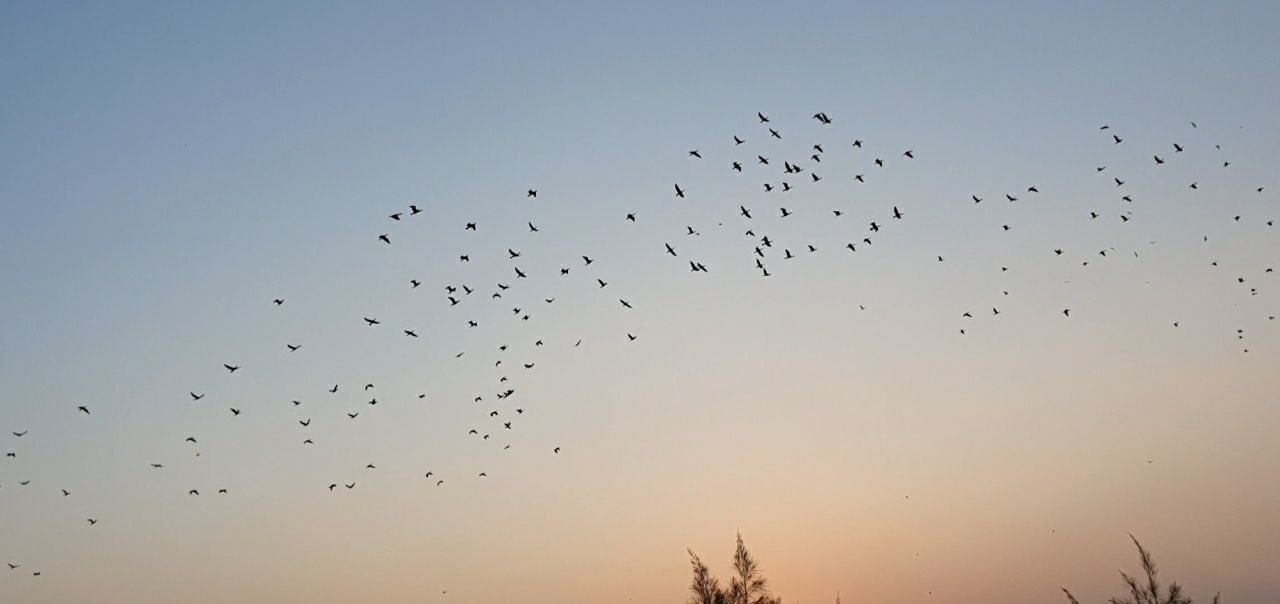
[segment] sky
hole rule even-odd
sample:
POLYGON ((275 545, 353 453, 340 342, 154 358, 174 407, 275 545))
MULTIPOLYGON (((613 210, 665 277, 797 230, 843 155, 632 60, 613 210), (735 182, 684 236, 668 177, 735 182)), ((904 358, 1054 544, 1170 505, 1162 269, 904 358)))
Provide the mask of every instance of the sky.
POLYGON ((1277 373, 1280 345, 1277 232, 1278 86, 1280 6, 1272 2, 662 3, 95 3, 0 3, 0 446, 0 544, 2 602, 681 602, 687 597, 689 547, 725 577, 739 530, 785 602, 1020 602, 1053 600, 1065 584, 1086 602, 1118 592, 1117 568, 1135 569, 1131 533, 1199 600, 1221 589, 1228 602, 1270 602, 1280 590, 1277 373), (764 193, 756 154, 802 162, 822 183, 795 176, 798 194, 764 193), (770 278, 755 270, 745 228, 772 235, 800 258, 769 258, 770 278), (449 307, 443 285, 476 287, 475 295, 449 307), (516 397, 495 401, 499 375, 511 375, 516 397), (503 300, 490 299, 496 282, 514 286, 503 300))

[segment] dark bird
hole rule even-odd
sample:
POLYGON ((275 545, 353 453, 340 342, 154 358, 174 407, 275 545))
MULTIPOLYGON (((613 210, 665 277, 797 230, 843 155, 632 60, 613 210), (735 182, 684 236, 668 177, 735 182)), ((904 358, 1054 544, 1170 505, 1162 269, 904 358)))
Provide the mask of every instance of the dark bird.
POLYGON ((751 215, 749 210, 744 207, 746 206, 740 206, 740 215, 748 219, 751 219, 751 215))
POLYGON ((477 224, 472 222, 467 222, 464 227, 464 230, 476 231, 477 229, 477 224))
POLYGON ((762 113, 758 111, 757 115, 759 119, 760 123, 768 123, 769 119, 762 113))
POLYGON ((740 145, 746 142, 745 140, 740 138, 735 135, 733 137, 736 147, 736 145, 740 145))
POLYGON ((233 415, 234 416, 238 416, 241 414, 241 410, 240 410, 236 408, 229 408, 229 409, 233 415))
POLYGON ((240 369, 240 366, 233 366, 228 364, 224 364, 224 368, 228 370, 230 372, 228 373, 233 373, 239 369, 240 369))
POLYGON ((620 299, 620 302, 625 308, 632 309, 632 305, 624 299, 620 299))
POLYGON ((278 306, 282 305, 284 303, 284 299, 275 299, 274 298, 273 303, 278 306))
POLYGON ((535 189, 528 189, 526 195, 531 198, 536 197, 537 197, 538 191, 535 189))
POLYGON ((676 197, 681 198, 685 198, 685 193, 678 184, 674 185, 676 197))
POLYGON ((676 252, 673 248, 669 243, 664 243, 666 250, 667 253, 674 257, 678 256, 676 252))
POLYGON ((538 229, 532 224, 534 223, 529 222, 528 225, 530 232, 538 232, 538 229))
POLYGON ((413 330, 409 330, 405 329, 407 330, 403 330, 404 334, 407 336, 416 338, 419 337, 417 333, 413 330))
POLYGON ((914 159, 913 151, 909 150, 903 153, 903 154, 906 158, 910 159, 914 159))
POLYGON ((697 158, 701 159, 702 157, 700 153, 700 151, 695 149, 688 152, 689 155, 695 158, 697 158))
POLYGON ((378 239, 386 244, 390 245, 391 242, 388 235, 386 234, 382 234, 378 236, 378 239))
POLYGON ((90 413, 89 409, 87 407, 83 406, 78 406, 76 410, 87 415, 91 414, 90 413))
POLYGON ((380 324, 380 321, 376 319, 372 319, 367 317, 363 318, 363 319, 370 327, 375 326, 380 324))
POLYGON ((420 209, 415 205, 409 205, 411 215, 415 215, 420 213, 423 211, 420 209))
POLYGON ((770 135, 774 137, 775 138, 780 139, 782 138, 778 132, 774 129, 773 128, 769 128, 770 135))
POLYGON ((302 345, 298 345, 286 344, 286 347, 291 351, 296 351, 300 349, 302 345))
POLYGON ((339 386, 340 385, 336 384, 328 391, 331 393, 336 393, 338 390, 339 386))
POLYGON ((389 218, 396 221, 400 221, 401 219, 402 213, 394 213, 390 215, 389 214, 389 218))
POLYGON ((898 219, 900 220, 903 216, 898 207, 894 205, 893 209, 893 213, 892 215, 894 219, 898 219))

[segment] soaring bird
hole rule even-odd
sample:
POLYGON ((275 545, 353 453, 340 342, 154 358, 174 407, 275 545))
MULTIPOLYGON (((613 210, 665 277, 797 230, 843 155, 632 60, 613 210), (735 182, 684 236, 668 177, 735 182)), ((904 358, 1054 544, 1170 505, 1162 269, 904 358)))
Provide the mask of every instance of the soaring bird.
POLYGON ((681 198, 685 198, 685 193, 683 189, 677 184, 674 185, 676 197, 681 198))

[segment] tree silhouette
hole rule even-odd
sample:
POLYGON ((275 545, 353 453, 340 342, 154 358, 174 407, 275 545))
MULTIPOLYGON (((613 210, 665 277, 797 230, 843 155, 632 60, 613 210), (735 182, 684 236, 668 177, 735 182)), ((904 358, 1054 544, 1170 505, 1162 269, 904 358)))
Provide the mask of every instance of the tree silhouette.
POLYGON ((739 532, 737 536, 737 541, 733 564, 736 576, 731 579, 728 594, 730 604, 772 604, 776 601, 771 598, 768 589, 767 580, 763 575, 758 563, 747 549, 739 532))
MULTIPOLYGON (((1112 597, 1107 600, 1111 604, 1194 604, 1191 599, 1183 595, 1181 585, 1175 582, 1162 590, 1157 578, 1158 570, 1151 555, 1134 536, 1129 536, 1137 548, 1145 577, 1134 577, 1123 571, 1118 571, 1129 590, 1129 594, 1122 597, 1112 597)), ((1071 592, 1064 587, 1063 591, 1070 604, 1080 604, 1071 592)), ((1219 594, 1215 594, 1212 604, 1219 604, 1219 594)))
POLYGON ((711 574, 708 568, 690 548, 689 551, 693 573, 693 579, 689 590, 693 593, 688 604, 726 604, 726 595, 719 585, 718 579, 711 574))
POLYGON ((712 575, 707 567, 693 551, 689 550, 693 572, 693 580, 689 589, 693 594, 689 601, 690 604, 781 604, 781 599, 772 597, 768 590, 767 580, 760 569, 758 563, 746 548, 740 533, 738 533, 733 565, 736 575, 731 579, 727 590, 722 590, 717 579, 712 575))

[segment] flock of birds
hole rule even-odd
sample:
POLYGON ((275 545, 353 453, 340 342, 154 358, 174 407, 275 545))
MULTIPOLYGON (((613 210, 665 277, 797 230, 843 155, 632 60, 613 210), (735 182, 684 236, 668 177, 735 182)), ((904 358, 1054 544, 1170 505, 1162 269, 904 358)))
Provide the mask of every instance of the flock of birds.
MULTIPOLYGON (((675 203, 718 203, 723 215, 716 225, 736 224, 742 231, 742 261, 731 267, 714 266, 695 252, 706 248, 684 242, 702 237, 703 229, 692 224, 671 224, 667 240, 655 242, 651 254, 664 257, 675 269, 708 276, 720 270, 749 270, 767 279, 798 258, 834 248, 836 254, 863 254, 912 218, 913 209, 894 202, 855 218, 846 207, 815 209, 798 195, 837 180, 860 187, 894 164, 912 165, 919 154, 910 147, 872 152, 872 145, 859 138, 836 140, 825 131, 836 122, 823 111, 811 115, 818 132, 800 154, 795 146, 780 145, 786 135, 768 114, 756 113, 753 130, 729 135, 715 150, 689 149, 683 153, 722 178, 751 179, 756 201, 706 199, 702 183, 674 182, 670 191, 675 203), (840 232, 854 233, 835 244, 771 234, 802 212, 851 225, 840 232)), ((458 265, 469 267, 491 259, 506 264, 506 277, 493 282, 433 282, 406 275, 406 290, 436 291, 439 313, 451 312, 471 330, 480 326, 479 319, 465 315, 486 305, 501 305, 517 325, 534 321, 540 307, 555 304, 607 303, 627 314, 641 304, 635 292, 626 291, 617 270, 587 253, 549 263, 525 255, 520 246, 542 235, 536 219, 522 220, 525 240, 508 242, 482 255, 455 249, 458 265), (559 295, 531 295, 529 283, 536 281, 553 290, 570 282, 587 283, 598 295, 587 301, 566 301, 559 295)), ((499 325, 498 334, 512 336, 481 356, 494 373, 490 383, 477 385, 467 405, 476 410, 474 424, 457 426, 460 436, 507 451, 512 445, 508 436, 521 428, 522 420, 537 410, 536 402, 521 399, 521 380, 540 368, 539 351, 552 346, 581 348, 584 338, 516 340, 516 331, 499 325)), ((341 399, 346 408, 324 420, 355 423, 386 408, 373 381, 348 382, 318 381, 300 386, 289 404, 296 409, 297 447, 325 446, 307 433, 316 415, 304 401, 313 393, 337 399, 353 392, 356 398, 341 399)), ((42 436, 15 426, 5 450, 5 465, 0 468, 0 497, 8 489, 46 488, 51 497, 74 498, 74 485, 43 485, 24 475, 24 444, 42 436)), ((1099 164, 1088 170, 1115 191, 1111 210, 1092 210, 1079 218, 1083 224, 1106 219, 1129 224, 1143 201, 1132 177, 1099 164)), ((1145 146, 1139 153, 1152 155, 1151 164, 1192 191, 1203 191, 1199 180, 1177 171, 1177 161, 1185 153, 1223 152, 1220 145, 1199 147, 1175 139, 1145 146)), ((369 234, 369 245, 393 248, 412 233, 407 229, 428 211, 410 204, 386 215, 387 229, 369 234)), ((1035 182, 1014 190, 993 192, 957 192, 957 203, 1015 205, 1042 193, 1035 182)), ((967 335, 971 321, 999 317, 1012 292, 1004 288, 991 293, 990 307, 956 309, 957 333, 967 335)), ((359 473, 377 470, 375 462, 335 471, 332 479, 316 485, 317 490, 339 493, 360 488, 359 473)), ((1085 251, 1050 246, 1043 250, 1047 258, 1074 257, 1084 268, 1120 254, 1114 245, 1085 251)), ((461 475, 446 468, 421 468, 418 479, 442 490, 455 480, 487 480, 490 469, 461 475)), ((422 338, 417 328, 368 314, 349 317, 349 321, 402 338, 422 338)), ((233 421, 253 421, 227 397, 209 397, 203 387, 193 387, 185 395, 191 405, 221 405, 233 421)), ((1100 145, 1121 149, 1136 145, 1110 126, 1099 127, 1100 145)), ((244 371, 270 371, 271 367, 247 367, 232 359, 218 361, 227 380, 239 379, 244 371)), ((202 484, 186 489, 186 497, 232 496, 227 486, 202 484)), ((1241 274, 1233 279, 1244 296, 1259 296, 1259 279, 1241 274)), ((200 434, 185 434, 182 441, 193 457, 203 454, 200 434)), ((264 302, 264 312, 289 312, 288 298, 282 296, 264 302)), ((1223 219, 1274 227, 1272 218, 1234 215, 1223 219)), ((19 558, 7 561, 9 571, 43 575, 19 558)), ((302 342, 279 342, 283 355, 306 355, 302 342)), ((472 220, 455 226, 466 235, 481 233, 485 226, 472 220)), ((625 327, 614 334, 621 342, 632 343, 640 336, 625 327)), ((93 418, 89 406, 70 405, 67 413, 93 418)), ((106 519, 89 514, 81 520, 88 531, 106 519)), ((529 204, 540 203, 537 187, 522 192, 529 204)), ((638 212, 627 212, 618 218, 626 224, 639 221, 638 212)), ((153 460, 148 470, 163 472, 169 460, 153 460)), ((1253 269, 1260 276, 1273 273, 1273 268, 1262 263, 1253 269)), ((1065 305, 1055 311, 1065 318, 1073 317, 1073 309, 1065 305)), ((1001 221, 998 232, 1009 232, 1017 225, 1001 221)), ((1230 170, 1231 160, 1220 159, 1220 170, 1230 170)), ((562 449, 555 445, 543 453, 558 456, 562 449)), ((1238 327, 1232 335, 1243 342, 1246 333, 1238 327)), ((933 262, 946 262, 947 255, 937 255, 933 262)), ((679 205, 665 216, 679 216, 679 205)), ((1251 189, 1263 195, 1263 185, 1251 189)), ((1006 265, 991 268, 1006 273, 1006 265)), ((463 360, 466 350, 454 354, 463 360)))

